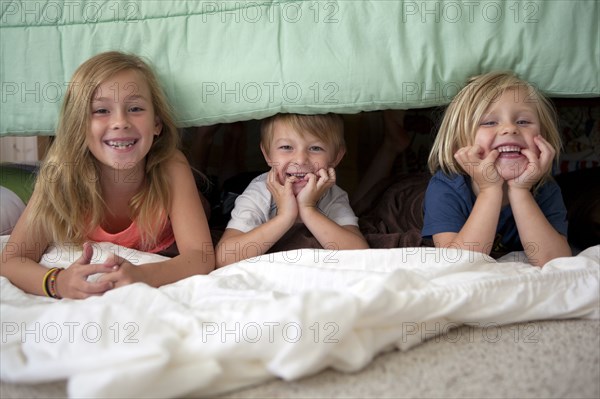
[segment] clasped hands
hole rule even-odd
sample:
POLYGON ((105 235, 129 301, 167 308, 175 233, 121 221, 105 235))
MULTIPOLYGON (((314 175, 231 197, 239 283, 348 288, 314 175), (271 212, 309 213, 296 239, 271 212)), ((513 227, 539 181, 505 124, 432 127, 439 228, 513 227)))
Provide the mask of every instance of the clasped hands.
POLYGON ((328 189, 332 187, 336 181, 336 174, 334 168, 322 168, 314 173, 307 173, 304 178, 307 182, 305 186, 295 195, 293 188, 293 184, 301 179, 295 176, 287 176, 282 185, 279 181, 276 168, 272 167, 267 176, 267 188, 272 195, 277 207, 277 214, 287 216, 296 220, 298 217, 302 222, 305 213, 316 209, 318 202, 328 189))
POLYGON ((74 262, 71 266, 60 273, 57 282, 57 291, 64 298, 83 299, 95 295, 101 295, 109 290, 136 282, 143 281, 143 272, 142 268, 135 266, 130 262, 114 253, 110 252, 107 258, 104 262, 95 264, 91 263, 94 254, 94 250, 90 242, 84 243, 81 257, 74 262), (102 274, 96 281, 88 281, 88 277, 95 274, 102 274))

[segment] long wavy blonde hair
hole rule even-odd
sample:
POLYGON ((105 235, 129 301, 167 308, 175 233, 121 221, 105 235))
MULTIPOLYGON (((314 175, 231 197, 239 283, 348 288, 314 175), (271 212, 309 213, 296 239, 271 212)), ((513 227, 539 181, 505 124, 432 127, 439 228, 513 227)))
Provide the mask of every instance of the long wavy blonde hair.
MULTIPOLYGON (((557 120, 554 108, 548 99, 541 94, 534 86, 510 72, 501 71, 488 73, 471 78, 466 85, 454 98, 447 108, 430 153, 428 161, 429 170, 433 174, 439 169, 448 174, 467 174, 455 161, 454 155, 457 150, 465 146, 472 145, 481 117, 492 103, 504 93, 509 90, 517 90, 525 88, 527 94, 525 101, 535 105, 541 125, 540 133, 556 151, 555 161, 558 161, 562 145, 560 136, 557 126, 557 120)), ((550 169, 535 187, 538 187, 551 177, 550 169)))
POLYGON ((102 223, 107 210, 103 199, 98 162, 88 149, 86 137, 91 125, 91 102, 98 86, 111 77, 124 70, 134 70, 145 79, 149 87, 155 114, 163 124, 161 134, 155 137, 146 159, 145 170, 145 182, 142 190, 133 197, 129 204, 132 216, 139 228, 142 238, 142 250, 150 248, 156 244, 160 231, 167 221, 167 210, 171 200, 164 162, 173 156, 179 145, 179 134, 166 98, 151 67, 138 56, 113 51, 99 54, 85 61, 75 72, 65 94, 56 131, 56 136, 41 166, 35 186, 35 194, 31 201, 29 224, 32 233, 45 235, 50 242, 82 244, 86 240, 89 233, 102 223))

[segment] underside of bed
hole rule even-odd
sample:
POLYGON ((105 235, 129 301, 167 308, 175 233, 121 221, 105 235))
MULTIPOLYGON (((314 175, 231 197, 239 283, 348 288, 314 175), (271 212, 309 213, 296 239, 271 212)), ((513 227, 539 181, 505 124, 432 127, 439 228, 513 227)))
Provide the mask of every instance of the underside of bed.
POLYGON ((552 97, 600 97, 600 30, 597 20, 600 4, 593 0, 519 1, 504 2, 420 1, 334 1, 206 1, 118 0, 91 2, 38 0, 2 2, 0 33, 2 37, 0 75, 2 86, 2 116, 0 120, 0 135, 53 135, 62 96, 76 67, 93 55, 106 50, 133 52, 146 58, 154 65, 177 114, 178 123, 184 127, 263 118, 278 112, 317 113, 331 112, 348 113, 386 109, 420 108, 447 104, 470 76, 493 70, 513 70, 552 97))

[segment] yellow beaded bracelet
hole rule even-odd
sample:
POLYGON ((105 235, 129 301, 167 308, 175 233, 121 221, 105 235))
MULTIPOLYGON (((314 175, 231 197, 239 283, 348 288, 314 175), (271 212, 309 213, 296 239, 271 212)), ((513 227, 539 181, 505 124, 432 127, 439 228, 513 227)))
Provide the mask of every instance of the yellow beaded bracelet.
POLYGON ((51 297, 51 296, 48 290, 48 284, 47 286, 49 276, 59 268, 56 267, 52 267, 54 268, 49 269, 44 276, 43 281, 43 290, 46 296, 51 297))
POLYGON ((48 279, 48 292, 51 297, 57 299, 62 299, 57 290, 57 278, 59 273, 63 270, 65 269, 62 268, 56 268, 50 275, 48 279))

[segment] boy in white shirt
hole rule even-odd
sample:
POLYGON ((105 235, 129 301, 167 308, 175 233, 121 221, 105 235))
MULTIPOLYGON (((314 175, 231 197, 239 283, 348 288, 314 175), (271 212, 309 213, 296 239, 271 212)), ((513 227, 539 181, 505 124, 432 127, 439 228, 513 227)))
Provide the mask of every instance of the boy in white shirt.
POLYGON ((261 128, 261 151, 272 170, 255 178, 237 200, 225 232, 216 247, 217 268, 245 259, 266 253, 296 223, 303 223, 314 236, 322 247, 338 249, 365 249, 369 247, 358 227, 358 219, 350 206, 347 193, 335 185, 336 178, 335 169, 345 154, 342 117, 334 114, 316 115, 278 114, 263 121, 261 128))

